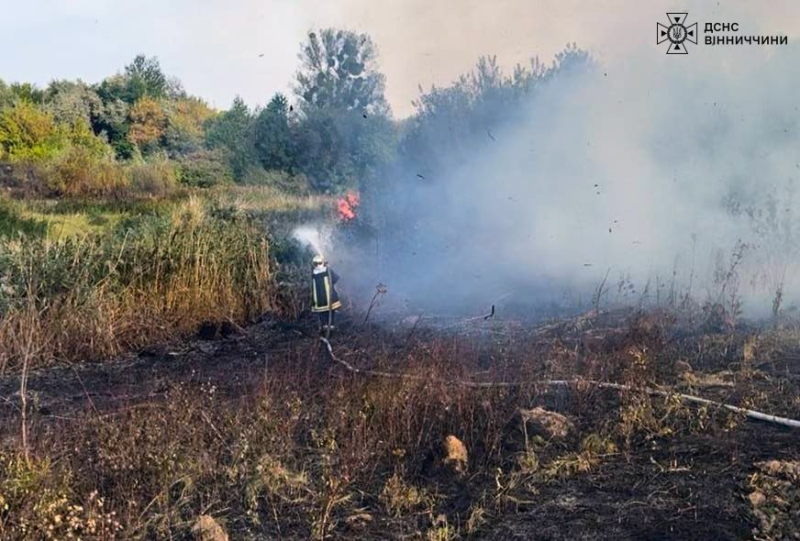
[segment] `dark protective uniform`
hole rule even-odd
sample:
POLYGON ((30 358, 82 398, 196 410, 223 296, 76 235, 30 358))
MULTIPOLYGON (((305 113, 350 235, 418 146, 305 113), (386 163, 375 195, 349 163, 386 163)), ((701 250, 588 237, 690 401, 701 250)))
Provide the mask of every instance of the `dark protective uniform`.
POLYGON ((329 320, 332 326, 336 310, 342 307, 335 286, 339 279, 339 277, 328 265, 316 266, 312 273, 312 312, 319 314, 320 325, 328 325, 329 320))

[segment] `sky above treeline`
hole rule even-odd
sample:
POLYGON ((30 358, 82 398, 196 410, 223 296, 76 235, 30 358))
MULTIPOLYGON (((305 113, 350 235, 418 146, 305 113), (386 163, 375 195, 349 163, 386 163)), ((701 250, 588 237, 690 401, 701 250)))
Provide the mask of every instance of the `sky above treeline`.
MULTIPOLYGON (((547 63, 569 42, 589 50, 612 71, 637 55, 664 56, 664 47, 655 44, 656 22, 666 23, 667 11, 689 11, 688 23, 699 22, 701 36, 704 22, 738 22, 740 35, 785 35, 792 39, 800 32, 800 2, 789 0, 758 2, 750 0, 659 1, 623 0, 127 0, 2 0, 0 27, 0 77, 8 82, 29 81, 43 86, 53 79, 80 79, 92 83, 119 71, 138 54, 158 57, 165 72, 180 79, 190 93, 201 96, 216 108, 227 108, 237 93, 250 105, 265 104, 276 91, 290 93, 300 44, 310 29, 331 26, 369 33, 378 46, 380 66, 387 78, 387 97, 397 118, 408 116, 413 110, 411 101, 432 85, 444 86, 472 68, 480 55, 497 55, 499 64, 509 69, 535 56, 547 63)), ((695 47, 683 61, 721 65, 736 61, 737 47, 695 47)))

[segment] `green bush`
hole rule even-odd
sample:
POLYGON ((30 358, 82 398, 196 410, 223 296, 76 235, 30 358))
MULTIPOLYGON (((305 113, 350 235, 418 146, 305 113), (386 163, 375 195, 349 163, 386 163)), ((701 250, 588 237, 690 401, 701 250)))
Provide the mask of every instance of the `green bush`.
POLYGON ((25 101, 17 101, 14 105, 0 111, 0 158, 16 161, 44 161, 57 155, 68 143, 67 130, 54 121, 52 114, 43 111, 32 104, 25 101))
POLYGON ((202 150, 178 159, 177 178, 183 184, 194 187, 207 188, 221 184, 225 184, 233 182, 232 174, 222 153, 217 151, 202 150))
POLYGON ((113 149, 104 138, 94 134, 91 127, 86 121, 78 120, 69 127, 68 137, 72 145, 82 148, 89 154, 99 160, 113 157, 114 153, 113 149))

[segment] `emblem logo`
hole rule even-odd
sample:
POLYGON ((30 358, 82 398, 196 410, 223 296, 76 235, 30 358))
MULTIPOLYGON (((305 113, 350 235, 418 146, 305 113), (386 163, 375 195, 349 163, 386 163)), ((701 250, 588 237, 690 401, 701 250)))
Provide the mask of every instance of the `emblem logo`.
POLYGON ((689 13, 666 13, 671 25, 667 26, 657 22, 657 45, 669 40, 670 45, 667 50, 667 54, 688 54, 685 44, 686 40, 697 45, 697 22, 687 27, 685 22, 689 13))

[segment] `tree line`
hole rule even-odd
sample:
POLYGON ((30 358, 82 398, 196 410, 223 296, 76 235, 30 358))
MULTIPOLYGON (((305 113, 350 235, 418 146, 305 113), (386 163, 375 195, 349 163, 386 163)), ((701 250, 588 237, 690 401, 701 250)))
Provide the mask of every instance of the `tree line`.
POLYGON ((94 84, 57 79, 42 89, 28 83, 7 84, 0 80, 0 160, 40 164, 50 168, 55 186, 68 193, 70 184, 88 175, 102 188, 111 165, 161 162, 184 184, 205 187, 220 183, 274 184, 283 190, 330 193, 378 182, 400 163, 412 163, 428 172, 444 167, 469 148, 469 139, 484 131, 487 119, 509 117, 508 107, 529 95, 538 85, 566 67, 587 64, 588 54, 571 45, 548 67, 534 60, 529 68, 517 67, 512 76, 504 76, 493 58, 480 58, 475 71, 446 88, 421 89, 414 116, 402 122, 395 122, 385 98, 385 79, 378 67, 376 47, 368 35, 334 28, 309 33, 299 50, 300 66, 294 81, 292 97, 276 92, 264 106, 251 108, 238 96, 227 111, 215 111, 203 100, 186 92, 179 80, 165 74, 156 57, 137 56, 123 71, 94 84))

